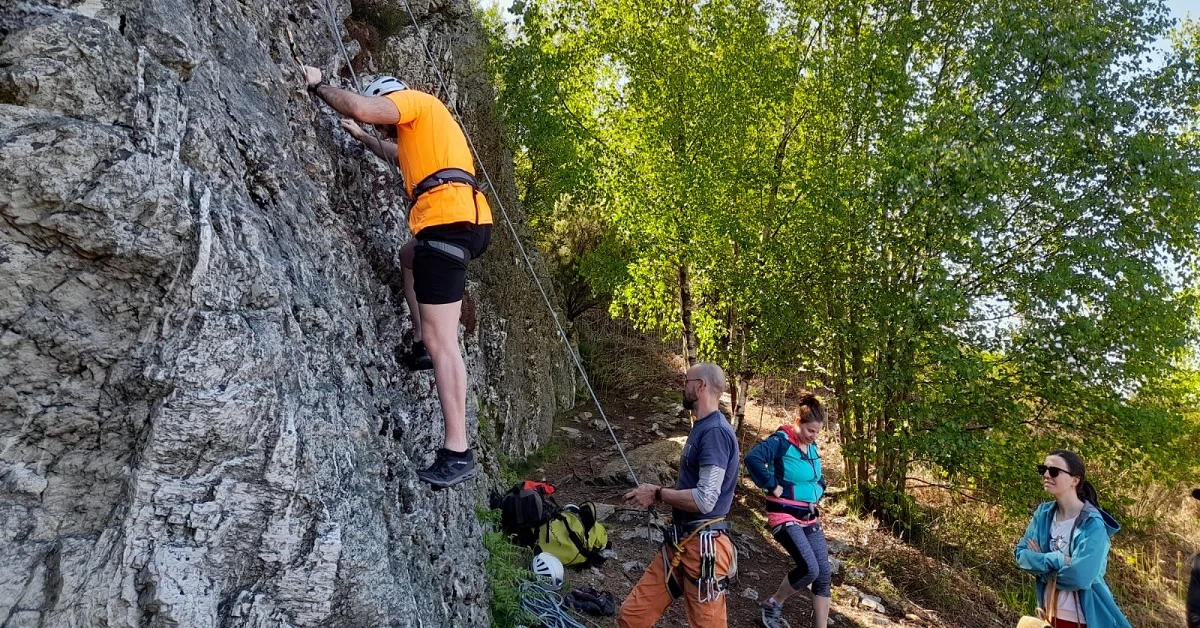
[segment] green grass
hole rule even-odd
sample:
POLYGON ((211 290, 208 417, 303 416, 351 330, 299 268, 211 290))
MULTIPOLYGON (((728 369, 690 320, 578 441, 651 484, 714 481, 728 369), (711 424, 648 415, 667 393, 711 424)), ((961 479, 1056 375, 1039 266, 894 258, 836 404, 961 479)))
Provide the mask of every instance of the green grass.
POLYGON ((996 589, 996 593, 1006 607, 1020 613, 1027 615, 1032 615, 1037 605, 1036 594, 1033 586, 1029 584, 1021 586, 1006 583, 996 589))
POLYGON ((501 475, 502 485, 506 490, 517 483, 527 479, 536 469, 541 468, 557 459, 564 452, 561 444, 555 440, 551 441, 534 452, 523 460, 507 456, 501 455, 501 475))
POLYGON ((485 568, 492 591, 491 605, 492 626, 496 628, 515 628, 519 626, 535 625, 537 620, 522 609, 520 603, 519 582, 533 578, 533 574, 526 568, 532 559, 532 554, 529 549, 513 544, 503 532, 499 531, 500 521, 499 512, 480 507, 475 514, 489 529, 483 535, 483 544, 488 553, 485 563, 485 568))

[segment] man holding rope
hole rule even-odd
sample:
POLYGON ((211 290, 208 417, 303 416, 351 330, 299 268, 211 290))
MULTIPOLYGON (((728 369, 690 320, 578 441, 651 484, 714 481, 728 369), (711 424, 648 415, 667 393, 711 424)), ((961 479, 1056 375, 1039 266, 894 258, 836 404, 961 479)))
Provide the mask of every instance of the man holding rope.
POLYGON ((732 427, 719 409, 719 401, 726 387, 726 376, 717 364, 697 363, 686 372, 683 391, 683 405, 698 416, 691 430, 681 457, 679 476, 674 489, 644 483, 625 495, 627 501, 645 508, 662 502, 672 507, 672 525, 664 531, 664 544, 659 555, 654 558, 620 609, 618 623, 621 628, 652 627, 677 597, 683 596, 689 625, 700 628, 724 628, 727 624, 725 591, 736 567, 735 549, 728 535, 730 524, 725 518, 730 510, 737 481, 740 458, 738 442, 732 427))
POLYGON ((410 202, 409 225, 413 236, 400 251, 406 298, 413 321, 414 347, 399 357, 411 371, 432 368, 445 423, 445 441, 431 467, 417 472, 419 478, 437 488, 448 488, 474 476, 478 473, 466 434, 466 369, 457 338, 468 262, 482 255, 490 241, 493 221, 488 201, 478 188, 472 155, 463 131, 444 104, 434 96, 412 89, 393 77, 380 77, 359 94, 324 83, 320 69, 303 65, 308 88, 346 118, 341 126, 380 158, 399 165, 410 202), (374 124, 388 139, 383 141, 364 132, 357 123, 374 124))

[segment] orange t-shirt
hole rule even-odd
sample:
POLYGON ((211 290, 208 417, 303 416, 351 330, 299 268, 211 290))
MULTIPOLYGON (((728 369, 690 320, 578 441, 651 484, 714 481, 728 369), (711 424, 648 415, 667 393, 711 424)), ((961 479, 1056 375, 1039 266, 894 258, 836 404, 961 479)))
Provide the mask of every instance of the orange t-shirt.
MULTIPOLYGON (((405 181, 406 191, 411 198, 413 187, 429 175, 444 168, 457 168, 475 174, 472 155, 462 130, 445 105, 433 95, 409 89, 385 95, 396 105, 399 112, 397 130, 398 162, 405 181)), ((448 183, 422 194, 410 210, 409 219, 410 228, 414 236, 426 227, 461 222, 492 224, 492 214, 485 195, 478 193, 469 185, 458 183, 448 183)))

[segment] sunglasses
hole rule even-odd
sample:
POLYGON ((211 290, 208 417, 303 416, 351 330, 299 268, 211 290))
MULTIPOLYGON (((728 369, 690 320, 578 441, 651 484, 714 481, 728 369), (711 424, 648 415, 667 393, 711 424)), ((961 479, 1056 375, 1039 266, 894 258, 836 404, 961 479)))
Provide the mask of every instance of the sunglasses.
POLYGON ((1039 475, 1045 475, 1048 471, 1052 479, 1053 478, 1058 478, 1060 474, 1066 474, 1073 477, 1072 473, 1064 469, 1042 465, 1037 465, 1036 468, 1039 475))

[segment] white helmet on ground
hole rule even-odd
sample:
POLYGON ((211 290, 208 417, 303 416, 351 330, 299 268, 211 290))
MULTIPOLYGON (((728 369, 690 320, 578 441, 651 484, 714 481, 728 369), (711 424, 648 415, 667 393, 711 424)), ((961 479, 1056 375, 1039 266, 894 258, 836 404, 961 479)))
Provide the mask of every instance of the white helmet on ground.
POLYGON ((370 97, 384 96, 391 93, 408 89, 407 84, 394 77, 388 76, 383 76, 376 79, 372 82, 362 91, 362 95, 370 97))
POLYGON ((533 573, 539 577, 542 581, 547 582, 555 591, 562 587, 564 580, 564 568, 562 562, 554 555, 546 552, 542 552, 534 557, 532 562, 531 569, 533 573))

